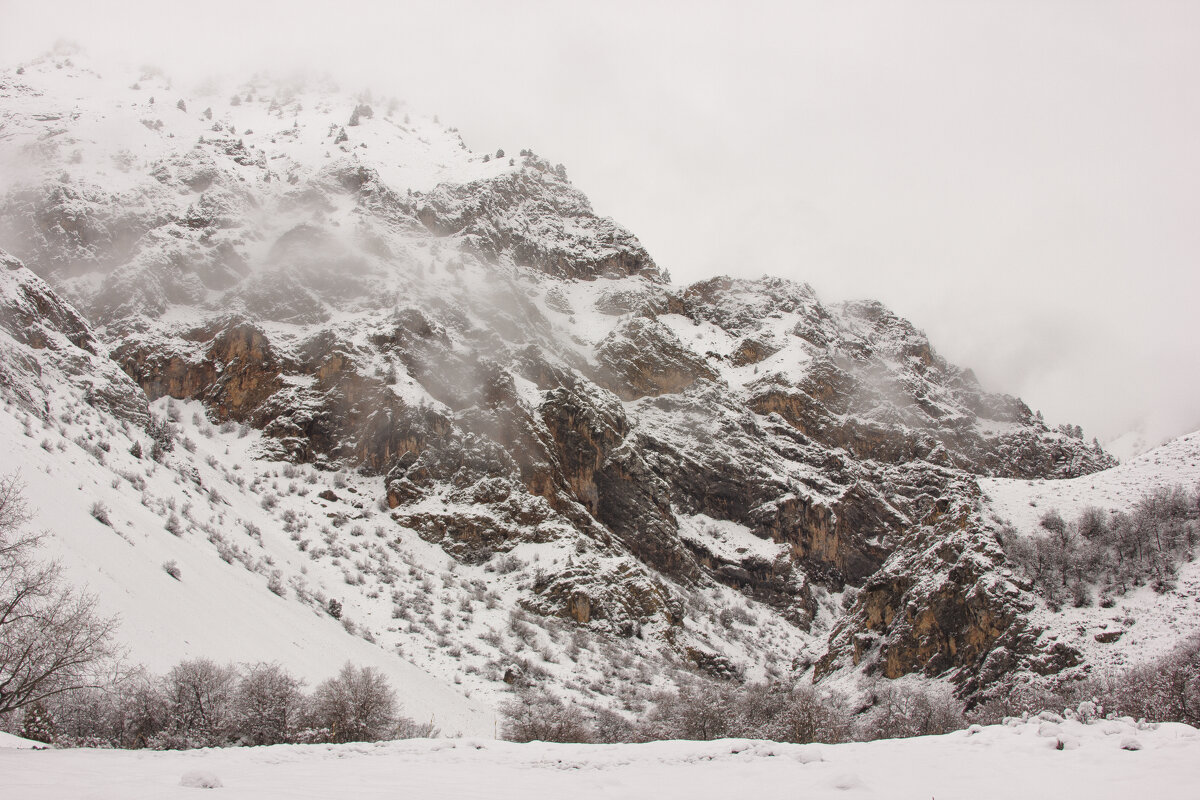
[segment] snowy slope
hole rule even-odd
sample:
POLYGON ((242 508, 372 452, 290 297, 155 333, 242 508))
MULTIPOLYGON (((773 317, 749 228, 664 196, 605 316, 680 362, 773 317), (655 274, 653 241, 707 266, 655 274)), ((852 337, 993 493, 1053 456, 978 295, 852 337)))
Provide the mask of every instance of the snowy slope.
POLYGON ((1034 527, 1047 510, 1055 507, 1068 520, 1088 506, 1096 506, 1109 511, 1128 511, 1142 496, 1155 490, 1180 485, 1192 491, 1200 482, 1200 431, 1180 437, 1107 470, 1072 479, 1048 481, 1036 480, 1030 481, 985 478, 979 481, 996 514, 1021 530, 1034 527))
MULTIPOLYGON (((582 700, 606 705, 627 702, 634 692, 669 683, 680 665, 669 665, 655 643, 634 638, 626 642, 524 612, 521 593, 543 572, 559 570, 581 556, 572 540, 523 543, 493 564, 462 564, 390 517, 380 478, 263 460, 266 439, 259 431, 231 422, 214 426, 201 403, 160 399, 150 408, 159 419, 173 419, 179 443, 160 465, 149 459, 150 440, 141 429, 88 404, 82 378, 49 370, 49 349, 25 350, 27 357, 44 360, 38 410, 33 414, 21 400, 20 384, 1 386, 0 441, 27 486, 27 497, 48 534, 48 554, 62 559, 70 578, 100 595, 103 610, 121 615, 120 640, 131 648, 131 659, 161 673, 182 658, 201 657, 242 661, 275 660, 313 683, 331 675, 345 660, 378 664, 392 677, 411 717, 435 720, 445 732, 495 733, 494 704, 508 695, 503 678, 509 671, 550 678, 582 700), (90 513, 94 503, 104 504, 110 524, 102 524, 90 513), (343 604, 341 625, 327 611, 331 599, 343 604), (171 561, 180 569, 177 581, 164 568, 171 561), (144 450, 141 459, 128 452, 135 441, 144 450), (404 662, 418 662, 425 671, 415 674, 404 662)), ((693 628, 736 664, 750 656, 749 675, 761 675, 776 653, 804 651, 814 639, 764 607, 749 609, 736 621, 717 622, 716 610, 744 604, 730 587, 715 586, 688 592, 699 613, 693 628)), ((477 515, 487 510, 430 496, 413 510, 477 515)), ((623 569, 617 558, 592 558, 596 571, 623 569)), ((779 549, 743 530, 758 553, 779 549)), ((0 277, 28 275, 17 268, 0 277)))
MULTIPOLYGON (((141 503, 141 497, 157 495, 199 498, 199 492, 178 491, 178 474, 161 469, 147 479, 143 495, 96 463, 92 456, 53 430, 38 430, 40 441, 51 442, 49 451, 24 434, 12 415, 0 413, 0 436, 7 463, 18 467, 28 504, 37 511, 31 527, 48 532, 44 555, 61 561, 69 581, 99 595, 101 612, 120 616, 118 641, 129 648, 131 660, 163 673, 181 659, 202 657, 237 662, 277 661, 312 685, 335 674, 346 661, 380 668, 396 688, 406 715, 422 720, 433 719, 446 733, 492 735, 495 721, 490 710, 400 658, 346 632, 333 618, 269 592, 263 576, 221 559, 208 541, 167 533, 159 515, 141 503), (88 513, 94 501, 106 504, 113 527, 102 525, 88 513), (175 562, 182 573, 177 581, 162 568, 166 562, 175 562)), ((120 463, 123 452, 117 451, 110 460, 120 463)), ((74 424, 63 423, 69 433, 74 424)))
POLYGON ((963 491, 973 475, 1078 475, 1112 462, 1107 454, 1044 424, 1018 398, 984 392, 971 373, 940 358, 923 333, 876 302, 824 306, 804 283, 715 279, 674 288, 631 232, 596 214, 562 169, 531 153, 472 153, 453 129, 391 100, 351 94, 317 80, 266 79, 185 87, 152 70, 99 71, 80 55, 62 51, 0 74, 0 242, 92 323, 97 355, 138 401, 139 421, 98 410, 77 375, 45 390, 46 408, 11 402, 2 429, 65 563, 121 614, 135 658, 161 670, 183 655, 276 659, 316 681, 350 653, 397 655, 486 708, 510 697, 513 686, 537 685, 632 716, 645 710, 649 694, 701 671, 718 678, 788 679, 819 657, 851 598, 944 495, 963 491), (180 445, 159 463, 127 453, 135 439, 148 451, 145 398, 158 418, 171 417, 180 445), (107 504, 110 527, 88 513, 95 501, 107 504))
MULTIPOLYGON (((993 523, 1009 523, 1022 533, 1038 532, 1041 516, 1053 508, 1069 521, 1075 518, 1086 508, 1095 506, 1110 512, 1128 512, 1143 496, 1158 489, 1182 486, 1192 492, 1200 483, 1200 431, 1180 437, 1110 469, 1073 479, 1046 481, 1038 480, 980 479, 980 485, 986 497, 987 513, 993 523)), ((1053 613, 1040 603, 1035 618, 1061 640, 1081 650, 1088 662, 1100 669, 1127 666, 1168 653, 1181 639, 1200 632, 1200 560, 1182 564, 1175 589, 1161 595, 1147 585, 1115 598, 1114 607, 1065 608, 1053 613), (1096 635, 1119 633, 1120 637, 1116 642, 1097 642, 1096 635)))
POLYGON ((194 796, 193 785, 219 786, 217 796, 232 798, 394 798, 399 797, 540 800, 544 798, 654 798, 658 800, 717 800, 751 793, 762 800, 847 797, 926 800, 930 798, 1013 799, 1056 798, 1189 800, 1195 796, 1200 733, 1182 724, 1140 726, 1130 720, 1087 723, 1034 719, 936 736, 841 745, 795 745, 743 740, 657 742, 637 745, 586 745, 518 744, 484 741, 413 741, 364 745, 286 746, 170 752, 84 750, 36 751, 0 748, 0 791, 29 800, 170 798, 194 796))

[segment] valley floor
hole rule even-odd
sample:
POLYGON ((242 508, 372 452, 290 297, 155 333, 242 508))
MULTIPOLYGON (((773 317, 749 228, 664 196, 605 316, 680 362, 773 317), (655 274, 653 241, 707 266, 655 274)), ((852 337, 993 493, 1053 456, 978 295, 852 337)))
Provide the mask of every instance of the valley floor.
POLYGON ((795 745, 743 740, 607 745, 518 744, 485 740, 417 740, 372 744, 289 746, 172 752, 92 750, 37 751, 10 747, 21 740, 0 740, 0 796, 32 800, 70 798, 169 798, 194 796, 194 787, 220 782, 217 798, 497 798, 654 798, 658 800, 738 797, 752 791, 755 800, 779 798, 1020 798, 1195 798, 1200 787, 1200 731, 1179 723, 1150 726, 1107 720, 1085 725, 1078 722, 1034 719, 929 737, 836 745, 795 745))

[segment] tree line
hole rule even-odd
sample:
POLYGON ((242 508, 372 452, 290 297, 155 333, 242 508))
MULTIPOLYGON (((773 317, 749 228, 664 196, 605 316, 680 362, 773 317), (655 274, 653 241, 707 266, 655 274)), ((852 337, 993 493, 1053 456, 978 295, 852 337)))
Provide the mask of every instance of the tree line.
POLYGON ((592 743, 642 742, 671 739, 706 740, 729 737, 800 743, 836 743, 948 733, 975 724, 998 724, 1008 717, 1036 714, 1045 710, 1071 715, 1085 707, 1084 716, 1128 717, 1158 722, 1168 721, 1200 726, 1200 636, 1192 636, 1163 657, 1137 667, 1078 679, 1040 678, 1010 681, 991 697, 966 708, 946 684, 874 680, 852 695, 801 680, 743 684, 696 678, 695 683, 651 696, 645 709, 627 716, 603 707, 573 703, 542 688, 524 688, 500 708, 506 717, 502 736, 508 740, 592 743))
POLYGON ((60 746, 168 749, 308 743, 372 741, 437 735, 432 723, 421 724, 400 714, 395 692, 379 669, 345 664, 338 674, 318 684, 312 692, 305 694, 303 682, 275 663, 233 665, 202 658, 182 661, 161 677, 140 670, 116 678, 107 686, 76 689, 22 707, 14 731, 23 737, 60 746))
POLYGON ((874 683, 865 700, 803 682, 780 681, 742 684, 697 678, 693 683, 651 695, 644 712, 629 717, 605 708, 575 704, 543 689, 522 689, 513 700, 501 706, 506 721, 501 735, 508 740, 601 743, 643 742, 676 739, 700 741, 731 737, 799 743, 819 742, 832 743, 944 733, 965 726, 962 708, 949 690, 940 686, 920 687, 888 682, 874 683))

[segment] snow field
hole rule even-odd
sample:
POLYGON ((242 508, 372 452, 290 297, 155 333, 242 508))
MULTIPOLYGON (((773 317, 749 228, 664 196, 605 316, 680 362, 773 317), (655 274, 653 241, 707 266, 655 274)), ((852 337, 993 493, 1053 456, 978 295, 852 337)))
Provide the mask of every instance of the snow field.
POLYGON ((977 800, 1152 797, 1160 800, 1194 799, 1200 771, 1200 732, 1181 724, 1139 725, 1131 720, 1100 720, 1088 724, 1047 715, 938 736, 836 745, 793 745, 751 740, 679 741, 629 745, 518 744, 480 740, 413 740, 377 744, 298 745, 171 752, 91 750, 37 751, 0 748, 0 788, 8 796, 44 800, 86 797, 105 800, 193 797, 196 783, 220 783, 216 797, 301 800, 348 796, 359 798, 493 798, 503 800, 634 798, 698 800, 744 796, 749 792, 763 800, 838 798, 970 798, 977 800))

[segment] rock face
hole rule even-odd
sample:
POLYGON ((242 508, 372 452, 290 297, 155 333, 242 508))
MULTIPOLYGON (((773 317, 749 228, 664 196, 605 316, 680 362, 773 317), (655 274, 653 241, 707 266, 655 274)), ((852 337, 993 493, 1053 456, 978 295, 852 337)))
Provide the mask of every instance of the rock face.
POLYGON ((701 379, 714 380, 718 376, 705 362, 682 344, 670 329, 655 320, 635 317, 620 324, 598 346, 596 356, 601 365, 601 382, 617 393, 622 399, 633 400, 640 397, 679 393, 701 379))
POLYGON ((44 419, 48 413, 48 392, 67 387, 77 393, 79 400, 109 412, 117 418, 142 425, 149 419, 146 398, 107 356, 92 329, 79 313, 61 298, 43 281, 7 252, 0 250, 0 383, 28 409, 44 419))
POLYGON ((439 236, 458 235, 466 249, 492 262, 509 259, 518 266, 528 266, 558 278, 593 279, 602 275, 619 276, 644 275, 658 281, 658 268, 635 237, 608 219, 596 217, 587 198, 551 169, 548 163, 536 157, 523 157, 523 169, 496 178, 459 185, 442 184, 416 200, 416 215, 429 230, 439 236))
POLYGON ((867 579, 851 609, 832 631, 828 650, 816 667, 817 678, 849 665, 893 679, 911 673, 950 677, 968 698, 977 699, 1014 671, 1021 670, 1044 674, 1056 673, 1080 663, 1080 654, 1067 646, 1041 640, 1042 630, 1029 622, 1028 613, 1035 606, 1024 582, 1007 569, 1003 552, 976 514, 977 489, 959 485, 951 500, 940 500, 925 518, 904 537, 883 567, 867 579))
POLYGON ((645 636, 704 669, 731 676, 732 645, 703 623, 705 594, 721 586, 789 621, 814 648, 830 634, 818 675, 853 666, 894 677, 913 672, 954 676, 967 693, 983 691, 1008 671, 1070 663, 1072 654, 1044 652, 1023 620, 1026 599, 973 510, 976 476, 1066 477, 1111 465, 1108 454, 1048 428, 1017 398, 983 392, 971 373, 943 360, 920 331, 876 302, 824 306, 809 286, 789 281, 718 279, 673 288, 631 232, 594 213, 584 195, 539 156, 486 160, 467 151, 453 129, 381 114, 365 119, 344 139, 321 111, 345 99, 255 86, 256 101, 216 109, 215 120, 181 112, 156 127, 139 118, 154 113, 141 97, 118 109, 55 96, 37 82, 58 69, 44 64, 0 79, 0 102, 16 143, 41 142, 48 108, 73 120, 0 202, 0 239, 53 287, 4 256, 4 356, 0 378, 36 406, 39 370, 51 363, 119 417, 145 422, 147 401, 165 397, 202 401, 213 420, 242 422, 264 432, 263 458, 357 470, 380 479, 378 498, 396 531, 414 532, 461 564, 488 565, 531 544, 559 543, 572 552, 569 566, 533 579, 520 602, 527 610, 624 637, 645 636), (86 138, 86 126, 107 115, 129 115, 129 139, 112 152, 86 138), (830 631, 818 598, 858 586, 858 600, 830 631), (310 164, 312 151, 334 155, 310 164))

